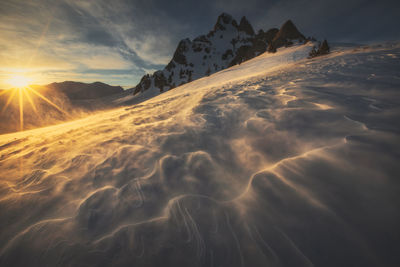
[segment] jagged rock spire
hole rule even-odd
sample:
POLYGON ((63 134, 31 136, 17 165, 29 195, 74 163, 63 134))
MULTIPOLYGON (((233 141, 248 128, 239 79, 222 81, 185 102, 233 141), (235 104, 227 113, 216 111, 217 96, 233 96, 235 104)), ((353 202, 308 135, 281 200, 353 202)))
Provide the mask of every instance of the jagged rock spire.
POLYGON ((291 20, 288 20, 282 25, 278 33, 274 39, 282 38, 283 39, 305 39, 304 35, 299 32, 297 28, 291 20))
POLYGON ((220 30, 224 30, 226 29, 226 25, 231 24, 237 27, 237 23, 230 14, 226 13, 222 13, 222 14, 218 16, 217 21, 215 25, 213 30, 216 31, 220 30))
POLYGON ((254 30, 247 18, 243 16, 238 24, 230 14, 222 13, 218 17, 213 29, 208 34, 198 36, 191 41, 190 39, 184 39, 179 43, 175 52, 170 62, 166 65, 164 69, 156 72, 151 75, 145 75, 136 87, 134 93, 143 92, 150 89, 162 92, 229 67, 243 62, 263 53, 267 50, 267 45, 275 49, 282 46, 289 45, 299 40, 305 40, 304 36, 300 33, 291 20, 285 22, 279 30, 275 28, 269 30, 265 32, 261 30, 256 35, 254 30))
POLYGON ((269 43, 268 50, 270 52, 275 52, 277 48, 290 45, 296 40, 302 42, 304 42, 306 39, 303 34, 300 33, 297 28, 291 20, 287 20, 281 27, 278 32, 275 36, 270 44, 269 43))
POLYGON ((244 15, 241 19, 240 24, 239 22, 238 30, 241 31, 245 32, 250 35, 254 35, 255 33, 252 26, 251 25, 245 16, 244 15))

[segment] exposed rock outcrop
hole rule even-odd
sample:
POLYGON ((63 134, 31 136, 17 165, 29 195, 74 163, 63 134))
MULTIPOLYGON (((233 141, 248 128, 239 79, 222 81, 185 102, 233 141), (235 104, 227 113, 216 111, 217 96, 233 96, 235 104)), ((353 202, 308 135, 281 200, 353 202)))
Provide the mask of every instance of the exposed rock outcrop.
POLYGON ((239 64, 263 53, 268 50, 274 52, 277 48, 290 45, 294 42, 303 42, 307 39, 300 33, 296 27, 290 20, 284 23, 281 29, 273 28, 265 32, 261 30, 256 33, 246 17, 242 17, 239 23, 230 15, 226 13, 222 13, 218 18, 213 28, 208 34, 198 36, 191 41, 190 39, 184 39, 180 41, 174 54, 171 60, 164 69, 156 72, 151 75, 147 74, 143 77, 137 86, 133 90, 135 94, 149 90, 155 90, 162 92, 171 89, 175 87, 200 78, 234 65, 239 64))
POLYGON ((328 44, 327 40, 324 40, 316 49, 315 45, 309 55, 310 59, 311 58, 327 54, 330 52, 330 48, 328 44))
POLYGON ((303 42, 307 41, 303 34, 301 34, 291 20, 289 20, 285 22, 269 44, 268 49, 269 52, 276 52, 277 49, 284 46, 289 46, 293 44, 295 42, 303 42))
POLYGON ((253 28, 249 22, 244 15, 241 19, 240 24, 239 22, 238 30, 244 32, 249 35, 254 35, 255 33, 253 29, 253 28))

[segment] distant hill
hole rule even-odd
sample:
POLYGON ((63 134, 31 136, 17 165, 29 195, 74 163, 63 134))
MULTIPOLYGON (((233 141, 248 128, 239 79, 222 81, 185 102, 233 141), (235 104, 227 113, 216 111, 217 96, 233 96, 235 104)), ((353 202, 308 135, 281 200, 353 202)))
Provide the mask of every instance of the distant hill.
POLYGON ((123 88, 120 86, 113 86, 100 82, 96 82, 88 84, 88 83, 77 82, 71 81, 66 81, 58 83, 52 83, 45 86, 51 89, 56 90, 66 95, 69 99, 73 100, 86 99, 92 99, 99 98, 116 94, 124 92, 123 88))
MULTIPOLYGON (((34 91, 26 88, 22 99, 23 109, 24 129, 31 129, 63 122, 69 120, 83 117, 90 113, 111 108, 119 104, 113 101, 130 93, 124 91, 122 87, 118 86, 112 86, 99 82, 89 84, 80 82, 66 81, 58 83, 52 83, 48 85, 32 85, 31 87, 34 91)), ((20 130, 20 111, 19 92, 12 89, 8 90, 0 90, 0 133, 6 133, 20 130)))

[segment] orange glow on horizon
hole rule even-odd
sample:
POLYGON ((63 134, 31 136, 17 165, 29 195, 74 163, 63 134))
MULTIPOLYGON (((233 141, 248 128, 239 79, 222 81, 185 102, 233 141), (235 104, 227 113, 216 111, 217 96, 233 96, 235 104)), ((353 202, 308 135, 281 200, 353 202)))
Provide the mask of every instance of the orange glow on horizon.
POLYGON ((7 83, 15 87, 19 88, 23 88, 28 86, 32 81, 32 79, 26 76, 22 75, 12 75, 7 81, 7 83))
POLYGON ((39 114, 34 101, 31 96, 31 93, 35 95, 60 112, 68 116, 66 112, 56 104, 33 88, 28 85, 29 78, 20 75, 16 75, 7 81, 11 84, 18 87, 12 89, 4 90, 0 95, 7 93, 11 91, 5 104, 0 113, 4 113, 7 109, 17 92, 18 94, 19 118, 19 125, 20 131, 24 131, 24 99, 26 98, 29 103, 37 116, 39 114))

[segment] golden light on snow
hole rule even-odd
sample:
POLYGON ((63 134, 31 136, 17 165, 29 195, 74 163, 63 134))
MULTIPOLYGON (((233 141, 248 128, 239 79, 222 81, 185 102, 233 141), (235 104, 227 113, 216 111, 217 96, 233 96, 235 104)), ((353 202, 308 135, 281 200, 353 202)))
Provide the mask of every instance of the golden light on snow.
POLYGON ((28 99, 27 100, 36 114, 38 114, 37 109, 33 100, 30 94, 33 94, 37 96, 48 104, 55 108, 62 113, 66 114, 67 113, 49 99, 34 89, 29 85, 32 80, 31 78, 23 75, 12 75, 6 82, 15 87, 11 89, 5 90, 0 94, 4 94, 10 92, 10 94, 5 104, 1 110, 1 113, 4 113, 14 98, 14 97, 18 97, 19 115, 19 121, 20 125, 19 126, 21 132, 24 128, 24 99, 28 99))

